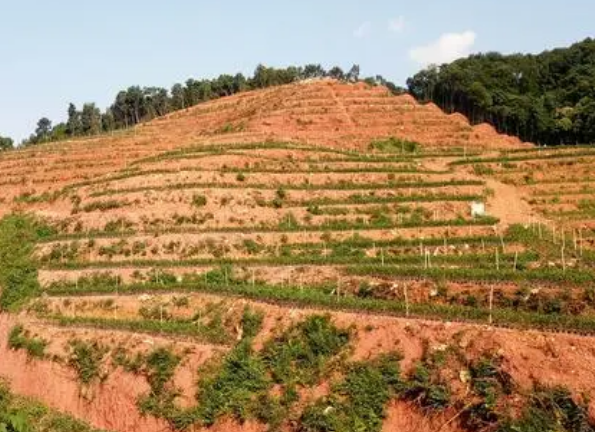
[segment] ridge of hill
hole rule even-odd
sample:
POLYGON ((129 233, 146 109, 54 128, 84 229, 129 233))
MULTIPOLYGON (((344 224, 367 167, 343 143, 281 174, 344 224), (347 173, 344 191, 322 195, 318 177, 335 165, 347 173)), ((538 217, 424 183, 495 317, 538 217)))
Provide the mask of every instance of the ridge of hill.
POLYGON ((386 88, 370 86, 364 83, 348 84, 330 80, 316 80, 242 93, 205 103, 164 116, 126 131, 84 139, 41 145, 0 154, 0 170, 3 174, 3 198, 7 204, 16 196, 54 191, 72 183, 89 180, 127 167, 133 161, 176 149, 204 144, 261 142, 267 140, 310 143, 336 148, 366 150, 373 139, 394 136, 400 139, 415 141, 428 147, 481 149, 511 149, 523 147, 516 138, 497 134, 489 125, 472 126, 461 115, 445 115, 434 104, 420 105, 407 95, 393 96, 386 88))

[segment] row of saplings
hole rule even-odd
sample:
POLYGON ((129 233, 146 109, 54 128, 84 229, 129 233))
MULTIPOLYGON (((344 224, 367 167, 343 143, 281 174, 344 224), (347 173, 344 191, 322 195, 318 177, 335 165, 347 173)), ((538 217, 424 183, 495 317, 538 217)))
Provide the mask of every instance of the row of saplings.
MULTIPOLYGON (((520 311, 551 314, 578 315, 582 313, 591 312, 595 306, 595 288, 589 286, 584 288, 575 289, 565 288, 532 288, 525 284, 521 284, 517 289, 509 293, 496 287, 490 300, 490 289, 476 290, 463 290, 450 293, 445 282, 437 282, 433 288, 429 290, 429 301, 442 304, 463 306, 488 309, 491 302, 494 308, 509 308, 520 311)), ((405 301, 404 289, 394 289, 394 283, 387 282, 372 286, 364 280, 356 289, 355 294, 361 298, 373 298, 391 300, 405 301)))
MULTIPOLYGON (((183 357, 162 346, 146 354, 132 354, 122 347, 113 350, 111 355, 112 365, 146 378, 152 390, 138 401, 140 412, 166 419, 175 430, 184 430, 195 424, 208 427, 223 417, 230 417, 239 422, 254 420, 268 425, 270 431, 291 430, 302 432, 363 431, 381 431, 388 402, 399 399, 408 402, 423 415, 434 418, 435 427, 444 427, 448 422, 470 431, 527 432, 550 431, 587 432, 595 430, 589 421, 586 406, 576 402, 565 389, 537 389, 524 396, 525 406, 519 411, 518 394, 510 377, 501 367, 501 358, 495 355, 485 355, 470 362, 459 348, 451 346, 434 349, 427 347, 411 373, 404 375, 400 370, 401 356, 397 353, 384 353, 368 361, 349 361, 350 342, 354 334, 353 329, 335 327, 329 316, 313 315, 281 332, 267 341, 259 352, 253 349, 253 340, 261 328, 262 314, 246 308, 242 316, 243 338, 223 357, 200 368, 196 407, 182 408, 175 403, 180 391, 171 382, 183 357), (303 407, 299 390, 319 385, 331 377, 330 393, 303 407), (466 388, 464 393, 452 386, 453 378, 466 388)), ((67 363, 76 370, 83 386, 87 386, 106 378, 105 366, 109 349, 97 343, 77 340, 70 343, 70 356, 67 363)), ((11 349, 23 349, 33 356, 43 357, 46 342, 30 335, 21 327, 14 327, 9 342, 11 349)))

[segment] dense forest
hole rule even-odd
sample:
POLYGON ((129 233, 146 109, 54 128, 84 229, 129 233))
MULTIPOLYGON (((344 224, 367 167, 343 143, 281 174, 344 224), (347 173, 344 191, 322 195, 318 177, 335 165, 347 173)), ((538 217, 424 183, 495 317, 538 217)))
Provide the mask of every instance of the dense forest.
MULTIPOLYGON (((130 127, 141 122, 150 120, 174 111, 184 109, 206 101, 234 94, 243 91, 271 87, 309 79, 328 77, 351 82, 360 81, 360 67, 354 64, 346 73, 338 65, 326 71, 320 64, 310 64, 302 67, 274 68, 258 65, 252 77, 246 77, 240 73, 233 75, 224 74, 214 79, 205 79, 201 80, 189 79, 183 84, 175 84, 170 90, 159 87, 145 87, 133 86, 118 93, 113 103, 103 112, 93 103, 85 103, 80 110, 71 102, 67 110, 67 121, 53 125, 51 120, 45 117, 39 120, 35 132, 20 145, 30 145, 82 136, 88 136, 130 127)), ((406 91, 378 75, 362 80, 370 84, 387 86, 395 95, 406 91)), ((13 148, 13 140, 0 136, 0 151, 13 148)))
POLYGON ((421 102, 432 101, 448 112, 459 112, 465 115, 474 123, 486 121, 492 124, 501 132, 517 135, 523 140, 547 145, 589 143, 595 143, 595 40, 587 39, 568 48, 557 49, 536 55, 502 55, 498 53, 477 54, 445 65, 427 67, 408 80, 408 90, 421 102))

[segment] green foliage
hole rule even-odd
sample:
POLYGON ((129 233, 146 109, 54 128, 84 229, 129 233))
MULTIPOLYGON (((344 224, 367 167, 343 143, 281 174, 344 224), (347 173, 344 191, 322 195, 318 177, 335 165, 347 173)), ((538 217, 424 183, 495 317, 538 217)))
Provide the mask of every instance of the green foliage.
POLYGON ((590 89, 595 88, 595 40, 590 38, 566 48, 547 51, 537 55, 504 55, 497 53, 476 54, 439 67, 431 66, 408 80, 409 91, 421 101, 433 101, 449 112, 456 111, 467 115, 473 123, 487 121, 491 123, 501 132, 516 134, 523 140, 551 145, 595 142, 595 99, 590 89))
POLYGON ((263 350, 262 356, 265 363, 271 370, 273 380, 278 383, 291 384, 311 385, 320 379, 330 358, 336 356, 348 344, 350 336, 349 331, 335 327, 328 316, 319 316, 315 315, 308 318, 267 343, 263 350))
POLYGON ((44 406, 32 400, 13 395, 9 390, 8 386, 0 381, 0 431, 5 432, 97 432, 84 423, 64 414, 51 410, 44 406))
POLYGON ((69 342, 70 351, 70 355, 68 359, 68 363, 76 372, 82 384, 86 385, 90 385, 96 380, 103 380, 105 377, 102 368, 102 362, 108 350, 96 341, 88 342, 76 339, 69 342))
POLYGON ((52 230, 46 225, 36 220, 31 216, 20 214, 7 215, 0 220, 0 310, 13 310, 23 305, 28 298, 38 295, 40 291, 37 275, 37 268, 32 256, 36 241, 53 234, 52 230))
POLYGON ((8 341, 8 348, 15 350, 25 350, 30 357, 35 358, 45 358, 45 349, 48 344, 46 340, 32 336, 25 329, 22 325, 16 325, 10 330, 8 341))
POLYGON ((412 141, 407 140, 394 137, 390 137, 383 140, 376 140, 371 142, 370 148, 378 150, 382 152, 393 153, 417 153, 420 147, 419 143, 412 141))
POLYGON ((170 384, 176 369, 180 362, 181 358, 165 348, 161 347, 156 349, 147 355, 145 360, 144 371, 151 389, 149 394, 139 399, 138 403, 141 413, 150 413, 157 416, 165 416, 174 409, 174 400, 178 393, 176 389, 170 384))
POLYGON ((204 207, 207 203, 207 199, 205 195, 201 194, 194 194, 192 198, 192 205, 196 207, 204 207))
POLYGON ((407 399, 414 400, 419 404, 421 408, 427 411, 433 411, 445 409, 450 403, 450 391, 447 385, 440 379, 438 367, 435 363, 426 360, 417 362, 415 366, 414 371, 405 385, 403 396, 407 399))
POLYGON ((331 432, 335 431, 356 432, 376 432, 381 430, 385 412, 385 407, 389 399, 397 395, 401 386, 399 362, 400 356, 393 354, 387 354, 368 362, 355 363, 349 366, 348 371, 343 381, 333 386, 332 392, 330 396, 317 401, 313 405, 306 407, 300 419, 300 432, 331 432))
POLYGON ((554 388, 552 389, 537 389, 530 397, 529 403, 525 408, 520 418, 507 420, 502 423, 496 432, 540 432, 544 431, 569 432, 591 432, 595 431, 593 424, 589 420, 588 408, 575 402, 570 393, 566 390, 562 388, 554 388))
POLYGON ((80 209, 84 212, 93 212, 98 210, 104 212, 102 211, 106 211, 121 208, 130 204, 127 202, 115 200, 107 200, 103 201, 94 201, 85 205, 80 209))
POLYGON ((206 425, 212 425, 220 416, 229 415, 241 421, 247 419, 253 395, 267 389, 269 385, 264 362, 253 353, 250 339, 244 339, 226 357, 221 368, 210 375, 205 373, 201 376, 197 397, 199 404, 198 410, 201 421, 206 425))
POLYGON ((494 174, 494 170, 490 167, 485 165, 480 164, 477 164, 473 165, 473 170, 474 174, 481 176, 488 175, 492 175, 494 174))

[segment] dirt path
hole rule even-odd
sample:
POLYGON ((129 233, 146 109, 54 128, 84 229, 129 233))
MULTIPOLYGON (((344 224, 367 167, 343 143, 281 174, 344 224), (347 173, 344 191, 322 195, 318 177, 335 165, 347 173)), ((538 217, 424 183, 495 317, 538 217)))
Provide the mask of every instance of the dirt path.
POLYGON ((533 209, 526 199, 526 195, 516 186, 503 183, 493 178, 479 176, 469 172, 466 166, 449 165, 453 158, 442 158, 429 160, 422 162, 425 169, 440 171, 452 170, 453 174, 459 179, 484 181, 486 184, 486 188, 494 192, 487 198, 487 211, 488 215, 500 218, 499 227, 506 227, 513 224, 526 224, 539 222, 547 224, 551 222, 533 209))
POLYGON ((336 93, 332 86, 328 86, 331 97, 345 118, 349 128, 353 129, 355 128, 355 124, 352 117, 349 113, 343 102, 338 98, 336 93))
POLYGON ((530 204, 526 201, 523 193, 516 187, 512 185, 505 184, 496 180, 487 178, 489 179, 485 179, 487 188, 493 191, 493 195, 488 198, 487 207, 488 214, 500 218, 499 226, 506 226, 514 224, 526 224, 539 222, 548 223, 548 220, 533 209, 530 204))

